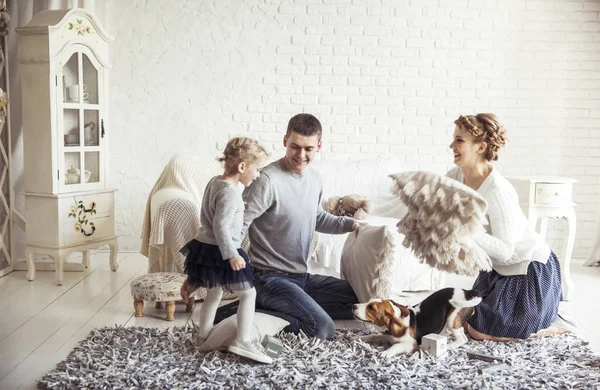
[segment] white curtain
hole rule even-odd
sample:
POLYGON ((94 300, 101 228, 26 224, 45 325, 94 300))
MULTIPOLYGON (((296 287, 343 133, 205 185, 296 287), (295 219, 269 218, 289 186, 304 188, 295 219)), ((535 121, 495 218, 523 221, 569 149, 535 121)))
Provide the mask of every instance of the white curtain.
MULTIPOLYGON (((23 157, 21 89, 19 61, 19 37, 14 29, 26 25, 36 13, 46 10, 57 9, 84 8, 95 16, 102 25, 106 25, 106 10, 105 1, 99 0, 8 0, 7 4, 11 18, 8 39, 8 56, 7 61, 9 72, 9 99, 12 145, 12 158, 11 163, 12 185, 16 210, 23 215, 25 214, 24 199, 24 183, 23 176, 24 170, 23 157)), ((24 250, 25 234, 20 229, 11 227, 17 243, 15 251, 12 255, 13 261, 24 260, 24 250)))

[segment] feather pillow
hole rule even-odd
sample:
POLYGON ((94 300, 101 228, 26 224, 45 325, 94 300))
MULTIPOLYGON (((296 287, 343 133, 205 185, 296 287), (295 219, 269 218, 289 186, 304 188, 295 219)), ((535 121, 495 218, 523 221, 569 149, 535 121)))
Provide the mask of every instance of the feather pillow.
POLYGON ((472 239, 473 235, 484 231, 483 224, 487 207, 485 199, 473 189, 451 178, 427 172, 418 172, 414 171, 394 174, 389 176, 395 181, 395 194, 407 205, 408 211, 398 224, 399 232, 405 235, 403 245, 413 251, 421 260, 438 269, 464 275, 475 276, 480 270, 491 271, 491 259, 472 239))

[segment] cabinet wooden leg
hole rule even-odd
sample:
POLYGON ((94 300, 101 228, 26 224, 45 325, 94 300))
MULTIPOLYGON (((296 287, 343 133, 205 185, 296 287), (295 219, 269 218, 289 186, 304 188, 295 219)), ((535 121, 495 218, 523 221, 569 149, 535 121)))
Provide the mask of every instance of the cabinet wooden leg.
POLYGON ((166 320, 169 321, 174 321, 175 303, 174 301, 170 301, 166 303, 166 309, 167 313, 166 320))
POLYGON ((143 307, 144 303, 143 300, 138 300, 134 299, 134 305, 135 313, 135 317, 143 317, 143 307))
POLYGON ((63 284, 64 268, 64 257, 65 257, 63 253, 58 252, 51 255, 54 257, 55 265, 56 281, 59 286, 63 284))
POLYGON ((155 303, 155 308, 159 310, 162 309, 162 302, 158 301, 156 302, 155 303))
POLYGON ((32 251, 28 250, 26 251, 27 267, 27 272, 26 276, 29 281, 33 281, 35 278, 35 264, 34 259, 35 253, 32 251))
POLYGON ((90 255, 89 250, 85 250, 84 252, 83 250, 83 262, 82 262, 85 268, 88 268, 90 263, 90 255))
POLYGON ((109 244, 110 252, 110 267, 112 271, 117 271, 118 267, 117 258, 118 247, 118 243, 116 240, 109 244))
POLYGON ((186 305, 186 312, 188 312, 188 313, 193 311, 194 301, 194 297, 190 297, 187 302, 186 305))

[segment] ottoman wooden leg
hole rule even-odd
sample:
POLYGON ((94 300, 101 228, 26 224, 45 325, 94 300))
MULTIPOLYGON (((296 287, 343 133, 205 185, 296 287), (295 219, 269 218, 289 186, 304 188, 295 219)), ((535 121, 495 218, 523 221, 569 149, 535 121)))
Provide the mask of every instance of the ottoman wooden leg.
POLYGON ((144 304, 143 300, 140 300, 134 299, 134 305, 135 313, 135 317, 143 317, 143 304, 144 304))
POLYGON ((156 302, 155 303, 155 308, 158 309, 162 309, 162 302, 158 301, 156 302))
POLYGON ((166 303, 166 309, 167 313, 166 320, 169 321, 174 321, 175 303, 174 301, 170 301, 166 303))
POLYGON ((188 313, 193 311, 194 299, 194 297, 190 297, 187 302, 186 305, 186 312, 188 312, 188 313))

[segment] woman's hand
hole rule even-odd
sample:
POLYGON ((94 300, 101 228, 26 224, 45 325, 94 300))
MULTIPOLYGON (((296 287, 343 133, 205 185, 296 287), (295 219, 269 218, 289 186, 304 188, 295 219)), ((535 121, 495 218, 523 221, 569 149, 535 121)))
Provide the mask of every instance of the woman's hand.
POLYGON ((244 269, 246 265, 246 263, 244 259, 240 255, 236 255, 228 260, 231 267, 234 271, 238 271, 244 269))

